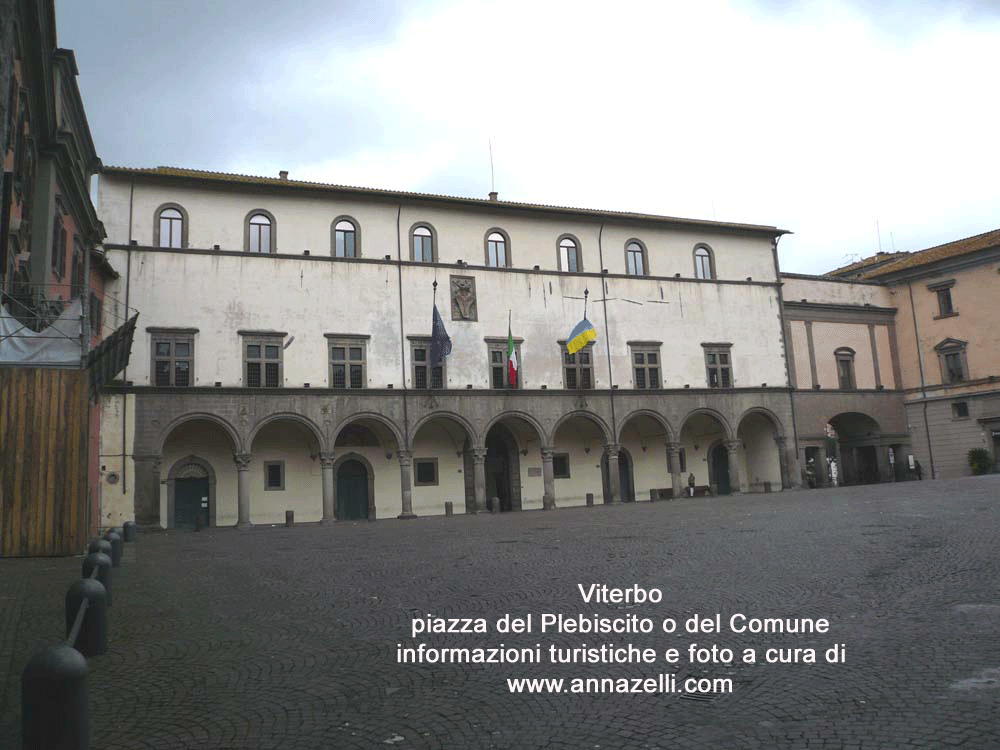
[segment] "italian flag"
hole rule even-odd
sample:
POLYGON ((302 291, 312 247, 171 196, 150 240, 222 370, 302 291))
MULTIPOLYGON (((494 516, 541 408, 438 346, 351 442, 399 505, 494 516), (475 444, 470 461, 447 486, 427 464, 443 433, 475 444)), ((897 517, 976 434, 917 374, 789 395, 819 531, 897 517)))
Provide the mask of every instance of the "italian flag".
POLYGON ((509 388, 517 388, 518 366, 518 362, 511 332, 510 321, 509 319, 508 336, 508 372, 509 388))

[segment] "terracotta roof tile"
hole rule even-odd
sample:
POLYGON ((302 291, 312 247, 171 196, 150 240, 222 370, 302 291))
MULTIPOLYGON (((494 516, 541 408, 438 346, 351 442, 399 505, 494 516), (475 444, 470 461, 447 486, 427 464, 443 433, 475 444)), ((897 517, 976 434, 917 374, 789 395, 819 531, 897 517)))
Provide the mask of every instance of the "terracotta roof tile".
POLYGON ((996 247, 1000 247, 1000 228, 988 232, 904 255, 891 263, 862 274, 863 278, 874 278, 886 275, 910 268, 915 268, 942 260, 996 247))

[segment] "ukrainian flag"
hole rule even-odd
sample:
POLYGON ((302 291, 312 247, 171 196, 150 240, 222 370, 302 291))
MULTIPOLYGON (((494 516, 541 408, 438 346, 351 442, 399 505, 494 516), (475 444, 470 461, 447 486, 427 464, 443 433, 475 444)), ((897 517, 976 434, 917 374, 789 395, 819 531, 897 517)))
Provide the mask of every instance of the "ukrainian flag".
POLYGON ((589 320, 585 316, 573 329, 566 343, 566 349, 569 354, 574 354, 586 346, 590 342, 596 341, 597 337, 597 332, 589 320))

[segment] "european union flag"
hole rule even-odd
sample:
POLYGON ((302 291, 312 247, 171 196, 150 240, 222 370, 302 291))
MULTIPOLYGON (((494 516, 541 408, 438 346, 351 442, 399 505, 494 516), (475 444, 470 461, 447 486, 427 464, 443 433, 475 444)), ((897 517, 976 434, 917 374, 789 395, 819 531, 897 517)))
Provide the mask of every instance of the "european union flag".
POLYGON ((430 366, 435 367, 441 365, 443 361, 452 351, 452 343, 446 331, 443 321, 435 304, 433 309, 431 343, 430 350, 430 366))

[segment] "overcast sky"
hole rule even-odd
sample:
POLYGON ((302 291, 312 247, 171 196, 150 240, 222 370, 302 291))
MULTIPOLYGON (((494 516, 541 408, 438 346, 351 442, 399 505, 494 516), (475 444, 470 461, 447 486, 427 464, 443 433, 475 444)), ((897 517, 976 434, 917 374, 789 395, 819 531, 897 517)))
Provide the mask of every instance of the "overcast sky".
POLYGON ((248 0, 57 0, 59 45, 75 50, 81 90, 99 155, 106 165, 173 166, 276 176, 282 168, 298 179, 485 198, 491 187, 489 141, 493 144, 496 186, 501 199, 775 225, 795 232, 779 244, 782 270, 817 274, 876 251, 881 250, 916 250, 1000 227, 1000 100, 997 96, 1000 0, 717 0, 601 3, 540 0, 300 0, 288 4, 248 0))

